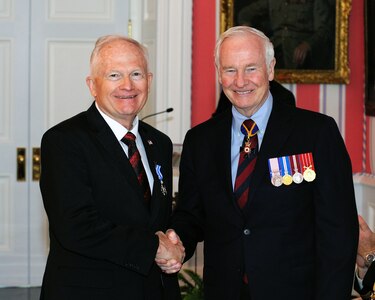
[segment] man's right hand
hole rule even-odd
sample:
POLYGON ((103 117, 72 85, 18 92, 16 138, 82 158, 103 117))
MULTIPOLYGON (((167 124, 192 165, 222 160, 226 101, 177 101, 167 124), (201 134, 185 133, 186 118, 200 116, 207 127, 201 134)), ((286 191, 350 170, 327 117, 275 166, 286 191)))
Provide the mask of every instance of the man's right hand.
POLYGON ((181 268, 185 255, 185 249, 181 241, 177 235, 174 230, 168 230, 165 235, 162 231, 155 232, 159 239, 159 245, 155 259, 155 261, 162 271, 169 274, 178 272, 181 268))

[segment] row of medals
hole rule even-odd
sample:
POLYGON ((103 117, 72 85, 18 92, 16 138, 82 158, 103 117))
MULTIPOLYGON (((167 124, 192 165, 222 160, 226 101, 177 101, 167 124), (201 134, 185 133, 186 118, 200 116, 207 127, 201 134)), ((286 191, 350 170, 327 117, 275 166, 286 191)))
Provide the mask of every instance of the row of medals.
POLYGON ((282 185, 282 184, 287 185, 289 185, 293 182, 297 184, 299 184, 304 180, 308 181, 306 182, 311 182, 316 178, 316 174, 314 170, 313 170, 310 165, 309 167, 304 167, 305 169, 302 175, 297 169, 293 175, 293 176, 287 173, 282 176, 281 176, 279 172, 275 173, 272 174, 271 182, 274 186, 278 187, 282 185))
MULTIPOLYGON (((314 170, 310 168, 313 166, 304 166, 303 168, 305 169, 303 173, 298 172, 298 169, 293 170, 295 171, 293 175, 288 174, 287 172, 282 177, 280 173, 280 172, 273 173, 272 175, 271 182, 274 186, 278 187, 282 185, 282 184, 286 185, 290 185, 293 182, 297 184, 300 184, 304 180, 308 182, 312 182, 316 178, 316 174, 314 170)), ((245 157, 247 157, 249 153, 253 150, 251 150, 251 146, 250 137, 247 137, 244 147, 245 157)))

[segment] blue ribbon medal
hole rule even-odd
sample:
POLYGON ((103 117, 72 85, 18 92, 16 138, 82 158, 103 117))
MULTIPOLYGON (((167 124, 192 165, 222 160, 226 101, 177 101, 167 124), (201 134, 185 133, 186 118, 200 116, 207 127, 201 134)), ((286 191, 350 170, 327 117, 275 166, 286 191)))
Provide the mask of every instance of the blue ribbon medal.
POLYGON ((167 194, 167 190, 163 182, 163 176, 161 172, 161 166, 157 164, 156 165, 156 172, 160 182, 161 186, 161 191, 164 196, 167 194))

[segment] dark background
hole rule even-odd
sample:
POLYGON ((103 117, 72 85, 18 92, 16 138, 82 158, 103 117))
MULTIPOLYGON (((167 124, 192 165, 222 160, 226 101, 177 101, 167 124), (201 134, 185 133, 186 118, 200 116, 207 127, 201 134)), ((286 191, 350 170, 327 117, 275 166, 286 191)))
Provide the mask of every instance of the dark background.
POLYGON ((366 61, 365 63, 366 73, 366 83, 365 87, 366 97, 366 114, 368 115, 375 116, 375 36, 375 0, 365 0, 365 31, 366 35, 365 40, 365 49, 366 53, 365 57, 366 61))
MULTIPOLYGON (((335 28, 331 30, 334 34, 325 47, 332 49, 329 55, 328 62, 324 64, 324 68, 316 68, 310 70, 320 69, 321 70, 335 70, 335 36, 336 32, 335 28)), ((254 2, 261 1, 268 1, 266 0, 233 0, 233 26, 242 25, 238 23, 237 17, 237 13, 244 7, 254 2)), ((257 20, 253 20, 251 21, 258 25, 254 26, 255 27, 263 32, 268 36, 272 35, 268 19, 260 18, 257 20)), ((335 27, 336 20, 336 11, 335 7, 338 0, 326 0, 330 3, 331 8, 335 13, 335 15, 331 22, 327 26, 335 27)), ((275 68, 278 69, 278 65, 276 64, 275 68)), ((370 1, 374 2, 373 0, 370 1)), ((284 1, 290 1, 286 0, 284 1)))

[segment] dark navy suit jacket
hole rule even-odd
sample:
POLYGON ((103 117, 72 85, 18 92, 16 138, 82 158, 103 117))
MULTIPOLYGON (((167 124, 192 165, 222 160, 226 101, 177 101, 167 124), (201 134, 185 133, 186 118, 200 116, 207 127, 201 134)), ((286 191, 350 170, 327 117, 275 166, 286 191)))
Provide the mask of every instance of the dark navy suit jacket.
POLYGON ((230 109, 189 130, 184 141, 180 167, 179 201, 171 225, 180 236, 186 249, 188 259, 192 254, 198 241, 204 241, 204 286, 206 299, 239 299, 243 273, 247 273, 252 300, 276 299, 281 300, 333 300, 350 299, 358 239, 358 225, 350 159, 337 126, 333 118, 322 114, 301 109, 285 104, 274 97, 272 109, 250 184, 249 201, 242 212, 234 201, 231 174, 231 133, 232 115, 230 109), (316 175, 315 181, 276 187, 271 184, 267 159, 312 152, 316 175))
POLYGON ((164 275, 154 262, 159 240, 155 235, 156 230, 165 230, 171 213, 172 173, 172 143, 168 137, 145 123, 140 122, 139 129, 154 178, 153 192, 150 209, 144 204, 142 194, 136 176, 122 148, 112 131, 93 104, 88 110, 53 127, 43 135, 41 148, 42 170, 40 184, 44 205, 49 219, 50 249, 42 286, 41 299, 53 300, 134 299, 180 299, 177 277, 164 275), (155 171, 156 165, 160 165, 164 184, 168 190, 166 195, 161 194, 161 184, 155 171))

